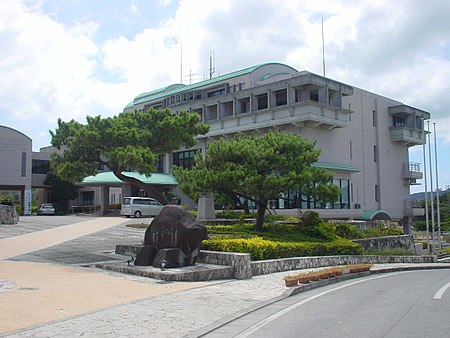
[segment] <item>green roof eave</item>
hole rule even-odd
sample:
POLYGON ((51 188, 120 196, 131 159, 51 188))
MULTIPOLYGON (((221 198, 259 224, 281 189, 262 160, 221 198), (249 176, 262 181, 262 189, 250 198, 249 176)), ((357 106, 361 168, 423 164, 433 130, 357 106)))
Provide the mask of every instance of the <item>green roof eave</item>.
MULTIPOLYGON (((130 177, 135 178, 147 184, 160 185, 176 186, 178 184, 174 178, 171 174, 153 173, 149 176, 135 172, 122 172, 123 175, 130 177)), ((78 184, 80 185, 121 185, 125 183, 116 177, 113 172, 102 172, 93 176, 89 176, 83 179, 84 180, 78 184)))
POLYGON ((366 221, 379 220, 392 220, 392 218, 389 213, 383 210, 364 210, 362 215, 361 218, 361 219, 366 221))
POLYGON ((360 172, 360 169, 347 165, 340 164, 327 162, 315 162, 313 165, 313 166, 324 169, 336 171, 353 172, 360 172))
POLYGON ((155 100, 182 92, 191 90, 208 85, 216 83, 236 77, 248 74, 252 72, 261 67, 271 64, 280 64, 284 66, 288 67, 296 71, 296 69, 285 64, 279 63, 269 62, 271 63, 265 63, 254 66, 249 67, 233 72, 209 79, 193 84, 184 86, 180 88, 175 88, 174 90, 164 91, 162 92, 157 90, 157 91, 154 95, 150 95, 150 91, 148 96, 142 94, 137 97, 134 102, 135 105, 155 100), (137 98, 142 97, 139 99, 137 98))

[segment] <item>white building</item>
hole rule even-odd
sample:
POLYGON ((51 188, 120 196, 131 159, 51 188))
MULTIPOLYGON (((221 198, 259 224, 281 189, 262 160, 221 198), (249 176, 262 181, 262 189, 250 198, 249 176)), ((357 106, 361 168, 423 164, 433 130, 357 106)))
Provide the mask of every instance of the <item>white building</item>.
POLYGON ((320 161, 316 165, 330 170, 334 175, 334 183, 341 187, 341 199, 332 205, 315 205, 295 191, 285 191, 284 198, 274 203, 278 213, 297 214, 297 210, 316 209, 324 218, 353 219, 407 219, 411 216, 423 213, 423 209, 413 208, 409 200, 410 186, 422 177, 419 164, 409 162, 408 147, 425 143, 424 120, 431 118, 429 113, 394 100, 305 71, 300 72, 289 66, 278 63, 266 63, 189 85, 178 84, 141 94, 125 107, 123 111, 146 110, 152 108, 169 108, 175 113, 186 110, 198 113, 203 122, 210 125, 210 131, 205 136, 199 136, 197 145, 189 149, 180 149, 170 154, 161 155, 157 168, 159 172, 169 173, 174 164, 186 167, 192 166, 194 154, 199 150, 206 152, 208 143, 219 137, 231 137, 238 133, 264 133, 272 129, 301 135, 316 142, 317 147, 321 149, 320 161))

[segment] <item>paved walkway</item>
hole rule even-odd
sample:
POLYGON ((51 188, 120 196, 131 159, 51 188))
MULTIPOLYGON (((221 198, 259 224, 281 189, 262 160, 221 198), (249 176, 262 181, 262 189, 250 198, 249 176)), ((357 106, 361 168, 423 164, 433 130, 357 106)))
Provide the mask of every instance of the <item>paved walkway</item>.
MULTIPOLYGON (((76 336, 139 337, 169 337, 198 336, 226 320, 266 303, 286 296, 288 291, 282 281, 283 277, 293 271, 254 277, 249 280, 232 280, 194 283, 182 282, 168 282, 110 272, 81 266, 97 261, 118 260, 117 256, 112 254, 115 244, 137 243, 143 239, 144 230, 125 227, 125 223, 149 221, 148 219, 131 221, 121 218, 79 218, 69 219, 76 224, 66 224, 68 219, 48 219, 55 224, 44 231, 36 232, 36 222, 43 222, 45 218, 26 218, 17 226, 0 226, 0 298, 0 336, 23 337, 72 337, 76 336), (24 234, 8 237, 9 232, 16 232, 21 226, 24 234)), ((405 269, 408 265, 375 265, 374 269, 398 268, 405 269)), ((441 264, 428 265, 426 267, 450 266, 441 264)), ((409 266, 417 269, 420 265, 409 266)))

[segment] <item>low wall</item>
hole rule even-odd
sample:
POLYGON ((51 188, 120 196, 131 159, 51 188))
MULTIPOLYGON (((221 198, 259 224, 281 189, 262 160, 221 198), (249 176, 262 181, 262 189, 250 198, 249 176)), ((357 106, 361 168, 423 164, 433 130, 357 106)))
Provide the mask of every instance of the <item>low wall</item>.
MULTIPOLYGON (((212 276, 215 279, 227 279, 231 278, 240 279, 248 279, 254 276, 278 272, 311 268, 353 264, 369 263, 373 264, 394 263, 437 263, 437 256, 432 255, 422 256, 391 256, 361 255, 325 256, 297 257, 258 261, 251 261, 250 254, 244 253, 221 252, 201 250, 197 260, 198 263, 210 264, 214 265, 232 267, 232 272, 228 269, 215 269, 214 275, 206 273, 192 275, 192 273, 180 274, 176 277, 168 273, 152 272, 135 272, 139 275, 168 280, 211 280, 212 276)), ((116 245, 116 254, 131 256, 136 256, 137 252, 141 249, 142 245, 116 245)), ((120 271, 129 273, 134 267, 122 267, 120 271)))
POLYGON ((415 247, 414 240, 412 235, 401 235, 397 236, 390 236, 373 238, 361 239, 351 240, 355 243, 361 244, 364 249, 369 250, 373 249, 378 250, 378 249, 395 248, 402 248, 407 249, 412 251, 410 252, 417 254, 415 251, 415 247))
POLYGON ((303 257, 297 257, 259 261, 255 261, 251 262, 251 268, 253 276, 285 271, 321 267, 354 264, 370 263, 373 264, 396 263, 437 263, 437 256, 397 256, 355 255, 344 255, 342 256, 325 256, 303 257))

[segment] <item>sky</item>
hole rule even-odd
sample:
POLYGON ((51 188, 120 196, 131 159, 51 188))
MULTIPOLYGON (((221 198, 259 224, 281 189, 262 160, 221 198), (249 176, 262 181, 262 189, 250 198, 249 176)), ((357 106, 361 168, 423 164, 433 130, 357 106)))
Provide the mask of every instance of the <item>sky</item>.
MULTIPOLYGON (((32 137, 34 151, 51 144, 49 131, 56 128, 58 119, 84 122, 87 115, 107 117, 119 114, 125 105, 139 94, 175 83, 200 81, 208 76, 210 51, 215 54, 216 76, 265 62, 281 62, 300 70, 322 74, 322 17, 324 25, 324 41, 327 77, 397 100, 431 113, 431 131, 435 124, 437 132, 431 136, 432 170, 435 166, 434 136, 438 158, 438 175, 434 171, 433 186, 438 176, 440 189, 450 185, 450 116, 447 111, 450 106, 450 1, 446 0, 329 0, 220 0, 1 0, 0 24, 0 123, 32 137)), ((423 163, 423 146, 410 147, 410 161, 423 163)), ((422 185, 412 187, 412 192, 423 191, 422 185)))

